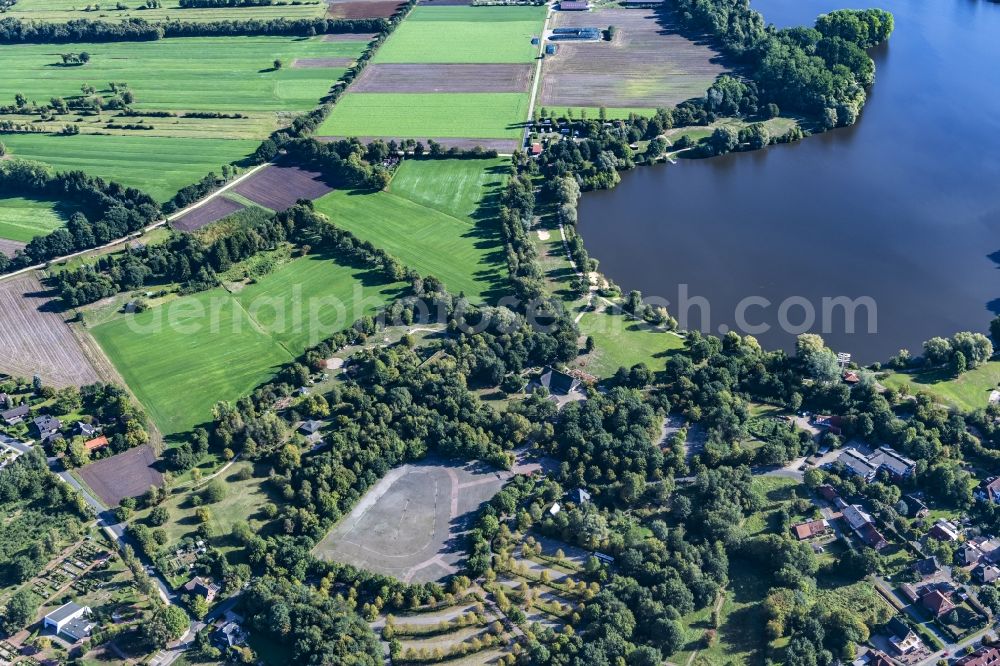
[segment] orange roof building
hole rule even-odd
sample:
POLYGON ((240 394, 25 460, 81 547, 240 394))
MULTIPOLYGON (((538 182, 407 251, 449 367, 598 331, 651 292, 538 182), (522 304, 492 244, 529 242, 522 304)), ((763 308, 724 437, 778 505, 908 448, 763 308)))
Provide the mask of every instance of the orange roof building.
POLYGON ((108 446, 109 444, 108 438, 102 435, 102 436, 89 440, 84 443, 84 449, 88 452, 92 452, 108 446))

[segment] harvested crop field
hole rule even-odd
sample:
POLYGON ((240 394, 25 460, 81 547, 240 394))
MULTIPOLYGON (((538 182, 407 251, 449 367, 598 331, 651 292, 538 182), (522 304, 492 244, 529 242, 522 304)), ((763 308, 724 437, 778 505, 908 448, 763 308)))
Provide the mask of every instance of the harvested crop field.
POLYGON ((13 257, 17 250, 22 249, 27 245, 24 243, 0 238, 0 253, 4 254, 9 257, 13 257))
POLYGON ((554 27, 617 27, 612 42, 604 41, 574 43, 560 42, 558 54, 545 59, 539 104, 557 109, 561 107, 672 107, 687 99, 703 96, 717 77, 728 70, 720 61, 721 56, 709 46, 682 36, 652 10, 610 9, 597 12, 579 13, 556 12, 554 27))
POLYGON ((387 93, 422 93, 433 92, 454 93, 523 92, 528 91, 533 71, 531 65, 507 64, 427 64, 382 64, 367 67, 351 88, 352 92, 387 93))
POLYGON ((232 201, 221 196, 217 196, 208 202, 190 211, 179 218, 171 222, 172 227, 180 231, 193 232, 211 223, 222 219, 245 208, 242 204, 232 201))
POLYGON ((49 309, 50 297, 33 274, 0 282, 0 351, 0 371, 15 376, 31 377, 36 374, 41 376, 44 384, 56 387, 90 384, 99 380, 99 376, 88 360, 62 315, 49 309))
POLYGON ((156 455, 151 446, 144 445, 114 456, 97 461, 79 469, 78 474, 108 507, 116 507, 125 497, 137 497, 149 490, 151 486, 162 486, 163 476, 155 467, 157 460, 156 455))
POLYGON ((333 187, 326 183, 319 172, 306 170, 298 167, 271 165, 235 186, 232 191, 266 208, 279 212, 288 209, 300 199, 316 199, 332 191, 333 187))
POLYGON ((365 495, 351 513, 343 519, 317 547, 315 552, 320 558, 349 564, 398 578, 406 582, 426 582, 440 579, 459 570, 465 557, 463 536, 469 520, 480 506, 499 491, 512 474, 469 464, 425 462, 393 469, 365 495))
POLYGON ((329 5, 327 15, 331 18, 353 19, 374 18, 389 18, 397 12, 402 3, 397 0, 333 0, 329 5))
POLYGON ((293 62, 292 67, 304 69, 317 68, 345 68, 349 67, 355 62, 355 58, 345 57, 335 57, 333 58, 298 58, 293 62))
POLYGON ((378 35, 366 33, 339 33, 337 34, 326 34, 321 37, 321 41, 328 42, 346 42, 356 41, 370 42, 378 35))
MULTIPOLYGON (((447 149, 453 147, 461 149, 471 149, 478 146, 486 150, 495 150, 502 154, 511 153, 520 145, 520 140, 502 139, 481 139, 471 138, 437 137, 430 136, 420 139, 424 141, 430 139, 440 144, 447 149)), ((370 136, 355 137, 361 142, 367 144, 377 138, 386 141, 394 140, 398 143, 405 139, 413 137, 389 136, 374 137, 370 136)), ((316 136, 316 140, 328 142, 342 139, 353 138, 346 136, 316 136)))

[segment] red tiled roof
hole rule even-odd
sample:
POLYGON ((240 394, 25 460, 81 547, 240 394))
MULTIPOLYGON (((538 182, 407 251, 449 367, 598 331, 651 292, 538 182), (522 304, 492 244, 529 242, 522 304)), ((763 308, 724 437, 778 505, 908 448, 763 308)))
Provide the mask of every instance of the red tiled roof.
POLYGON ((950 611, 955 607, 951 600, 938 590, 933 590, 922 597, 921 602, 926 608, 935 614, 935 616, 939 616, 950 611))
POLYGON ((964 657, 955 663, 955 666, 993 666, 1000 663, 1000 650, 996 647, 983 647, 978 650, 964 657))
POLYGON ((109 442, 106 436, 100 436, 84 443, 84 449, 87 451, 92 451, 100 449, 108 446, 109 442))
POLYGON ((803 540, 824 532, 828 528, 823 520, 815 520, 793 526, 793 531, 798 539, 803 540))

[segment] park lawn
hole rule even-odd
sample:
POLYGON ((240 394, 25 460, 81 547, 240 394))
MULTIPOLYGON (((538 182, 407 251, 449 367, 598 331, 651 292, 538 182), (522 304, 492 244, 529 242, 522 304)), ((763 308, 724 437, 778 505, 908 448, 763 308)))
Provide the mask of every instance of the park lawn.
POLYGON ((583 370, 601 378, 611 377, 620 366, 628 368, 642 362, 655 371, 662 370, 670 353, 684 348, 684 339, 674 333, 654 328, 644 323, 633 320, 622 314, 606 310, 602 312, 587 311, 578 323, 582 335, 594 337, 595 351, 579 358, 577 362, 583 370))
POLYGON ((300 4, 286 3, 257 7, 235 7, 180 9, 178 0, 162 0, 158 9, 140 9, 142 2, 126 2, 129 8, 124 10, 115 10, 115 3, 87 3, 76 0, 19 0, 3 16, 9 18, 57 22, 84 19, 115 22, 128 18, 139 18, 149 21, 162 21, 168 18, 188 22, 198 22, 240 19, 319 18, 325 15, 327 4, 320 1, 307 1, 300 4), (96 4, 101 10, 86 10, 96 4))
MULTIPOLYGON (((202 505, 209 509, 210 519, 207 524, 210 528, 212 545, 225 552, 233 548, 230 537, 233 526, 239 521, 247 521, 254 533, 260 533, 267 521, 261 514, 262 506, 275 499, 267 493, 264 477, 252 476, 244 481, 237 477, 242 470, 254 470, 253 462, 239 460, 217 478, 226 488, 225 498, 216 503, 202 505)), ((196 508, 189 500, 210 482, 201 482, 197 490, 170 496, 162 505, 169 512, 169 520, 162 526, 168 537, 167 545, 173 545, 186 536, 195 536, 200 524, 195 516, 196 508)), ((136 513, 136 521, 146 520, 151 508, 136 513)))
POLYGON ((401 295, 406 283, 386 283, 384 277, 365 269, 340 265, 320 253, 292 260, 274 272, 259 278, 255 282, 234 293, 235 298, 262 330, 295 357, 337 332, 348 327, 364 315, 369 315, 401 295))
POLYGON ((38 236, 47 234, 62 226, 66 221, 66 216, 61 212, 59 203, 54 201, 19 197, 0 198, 0 238, 20 242, 26 243, 38 236))
POLYGON ((246 312, 229 293, 222 289, 213 290, 186 297, 136 315, 124 316, 93 327, 91 332, 141 403, 146 407, 159 429, 166 435, 184 432, 210 420, 214 403, 224 400, 234 401, 271 377, 281 365, 293 360, 292 355, 255 326, 246 312))
POLYGON ((451 293, 463 292, 475 302, 493 302, 505 286, 505 263, 497 220, 490 212, 489 197, 495 186, 501 183, 497 160, 448 161, 444 163, 417 161, 406 163, 399 170, 388 191, 371 193, 335 191, 315 201, 316 208, 327 215, 333 223, 382 248, 422 275, 431 275, 443 281, 451 293), (448 177, 461 192, 457 194, 439 185, 422 189, 420 183, 425 181, 425 171, 448 177), (476 198, 487 203, 474 214, 476 198), (486 175, 476 174, 475 170, 485 171, 486 175))
POLYGON ((498 7, 444 6, 440 7, 417 6, 378 51, 372 62, 379 63, 531 63, 538 54, 538 47, 531 44, 531 37, 540 35, 548 8, 522 6, 498 7))
POLYGON ((898 388, 907 385, 910 393, 925 392, 946 405, 964 411, 973 411, 987 406, 990 393, 1000 385, 1000 361, 990 361, 977 368, 967 372, 956 378, 947 370, 938 369, 911 373, 893 373, 879 381, 886 386, 898 388))
POLYGON ((88 174, 140 189, 159 201, 167 201, 181 188, 197 181, 211 171, 220 172, 222 165, 241 160, 254 152, 260 144, 259 140, 193 139, 147 136, 104 136, 92 135, 60 136, 48 134, 12 134, 3 136, 3 142, 13 156, 47 163, 59 171, 81 170, 88 174))
POLYGON ((342 98, 316 132, 319 136, 385 136, 422 139, 433 138, 477 138, 518 139, 522 133, 530 98, 529 93, 349 93, 342 98))
MULTIPOLYGON (((108 82, 125 82, 134 94, 133 110, 244 112, 260 111, 299 112, 312 109, 346 70, 346 66, 297 68, 292 65, 297 58, 357 58, 367 46, 363 41, 327 42, 318 37, 307 39, 277 36, 189 37, 138 42, 85 43, 73 44, 72 53, 87 52, 92 59, 84 66, 60 66, 59 50, 48 44, 21 44, 5 47, 4 76, 0 82, 0 98, 9 104, 17 93, 43 104, 53 97, 69 98, 80 95, 83 83, 93 85, 99 93, 110 94, 108 82), (272 69, 275 58, 284 61, 281 70, 272 69)), ((65 119, 76 118, 78 114, 71 112, 65 119)), ((239 119, 228 121, 239 125, 239 119)))

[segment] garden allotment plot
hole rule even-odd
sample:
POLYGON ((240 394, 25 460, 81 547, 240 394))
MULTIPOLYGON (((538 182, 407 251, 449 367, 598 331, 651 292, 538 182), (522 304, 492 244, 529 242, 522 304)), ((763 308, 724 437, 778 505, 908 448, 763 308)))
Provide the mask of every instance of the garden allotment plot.
POLYGON ((143 189, 162 201, 210 171, 248 156, 269 133, 288 123, 294 115, 313 109, 368 44, 363 40, 331 41, 328 36, 307 39, 288 37, 177 38, 146 42, 103 43, 66 45, 36 44, 4 46, 4 76, 0 78, 0 102, 11 106, 19 93, 29 101, 25 112, 0 115, 0 119, 30 125, 44 133, 8 135, 3 139, 12 154, 49 163, 58 168, 75 168, 143 189), (125 84, 135 99, 130 105, 136 115, 122 116, 120 111, 104 110, 100 114, 73 109, 44 122, 30 109, 33 102, 47 105, 52 98, 62 98, 71 104, 84 96, 83 86, 92 86, 95 92, 86 94, 109 102, 114 96, 108 83, 125 84), (60 52, 90 53, 90 62, 81 66, 62 66, 60 52), (57 135, 68 124, 79 130, 77 137, 57 135), (206 114, 226 114, 223 118, 195 117, 206 114), (274 69, 274 60, 281 60, 281 68, 274 69), (127 128, 139 124, 143 129, 127 128))
POLYGON ((524 7, 417 6, 375 55, 372 63, 343 97, 317 132, 318 136, 435 139, 446 145, 472 146, 478 145, 509 150, 516 148, 528 110, 530 87, 537 47, 531 44, 531 37, 541 34, 546 8, 524 7))

